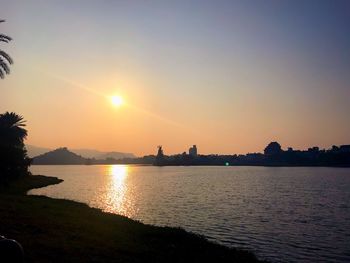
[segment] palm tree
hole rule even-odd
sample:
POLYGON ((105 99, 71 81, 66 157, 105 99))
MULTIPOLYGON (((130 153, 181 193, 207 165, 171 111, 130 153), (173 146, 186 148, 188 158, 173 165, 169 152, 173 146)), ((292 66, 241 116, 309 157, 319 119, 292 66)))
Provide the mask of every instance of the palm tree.
POLYGON ((24 144, 24 140, 27 136, 27 130, 23 127, 25 127, 25 122, 23 117, 13 112, 7 112, 0 115, 0 186, 3 184, 19 177, 20 176, 29 174, 28 168, 31 162, 31 158, 28 158, 26 149, 24 144))
MULTIPOLYGON (((4 79, 5 75, 10 73, 10 70, 9 65, 14 63, 12 59, 7 53, 0 49, 0 78, 4 79)), ((13 39, 12 38, 6 35, 2 34, 0 34, 0 42, 8 43, 9 42, 13 39)), ((5 20, 1 20, 0 18, 0 23, 5 22, 5 20)))
POLYGON ((24 127, 26 126, 25 121, 22 116, 19 115, 13 112, 5 112, 7 113, 0 114, 0 145, 10 145, 20 147, 23 145, 24 140, 27 136, 27 131, 24 127))

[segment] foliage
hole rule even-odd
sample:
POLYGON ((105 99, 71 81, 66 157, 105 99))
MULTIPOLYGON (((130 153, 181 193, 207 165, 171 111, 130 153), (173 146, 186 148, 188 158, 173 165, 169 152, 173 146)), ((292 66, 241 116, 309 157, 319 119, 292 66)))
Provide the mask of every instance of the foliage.
MULTIPOLYGON (((4 78, 6 74, 10 74, 10 69, 9 65, 14 63, 11 57, 4 51, 0 49, 0 78, 4 78)), ((6 35, 2 34, 0 34, 0 42, 9 43, 12 39, 12 38, 6 35)), ((0 20, 0 23, 5 22, 5 20, 0 20)))
POLYGON ((27 135, 27 130, 23 127, 25 127, 25 122, 22 116, 18 115, 13 112, 7 112, 0 115, 0 183, 4 183, 16 178, 20 176, 28 174, 28 168, 30 164, 30 160, 27 155, 27 152, 25 148, 24 141, 27 135))
POLYGON ((282 152, 281 145, 277 142, 272 142, 270 143, 269 143, 267 147, 264 149, 264 153, 267 155, 273 155, 278 154, 282 152))

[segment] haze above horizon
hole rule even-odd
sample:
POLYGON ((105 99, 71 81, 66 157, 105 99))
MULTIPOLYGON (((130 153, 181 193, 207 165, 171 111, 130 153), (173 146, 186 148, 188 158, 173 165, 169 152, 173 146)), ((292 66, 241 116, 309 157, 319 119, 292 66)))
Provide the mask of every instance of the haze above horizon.
POLYGON ((56 148, 63 145, 72 148, 93 148, 105 151, 115 150, 134 153, 139 156, 156 152, 156 145, 163 145, 168 154, 179 153, 194 144, 200 145, 200 153, 236 153, 259 152, 271 141, 278 141, 285 147, 304 149, 314 145, 322 148, 350 143, 350 86, 350 2, 343 1, 136 1, 38 1, 0 0, 0 18, 7 21, 1 25, 1 32, 9 35, 15 40, 0 47, 12 56, 15 62, 10 75, 0 82, 0 112, 14 111, 26 118, 29 135, 25 143, 50 148, 56 148))

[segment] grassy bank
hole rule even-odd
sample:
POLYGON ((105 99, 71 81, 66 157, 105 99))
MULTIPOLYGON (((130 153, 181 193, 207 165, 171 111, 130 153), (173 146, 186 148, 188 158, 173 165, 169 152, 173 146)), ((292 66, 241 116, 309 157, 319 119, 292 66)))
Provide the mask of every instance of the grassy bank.
POLYGON ((72 201, 53 199, 40 196, 27 196, 26 192, 30 189, 60 183, 59 179, 53 177, 37 176, 31 176, 21 179, 7 187, 0 189, 0 234, 18 241, 24 246, 26 262, 258 262, 253 254, 246 252, 228 248, 209 242, 203 238, 180 229, 145 225, 121 216, 105 213, 97 209, 90 208, 86 205, 72 201))

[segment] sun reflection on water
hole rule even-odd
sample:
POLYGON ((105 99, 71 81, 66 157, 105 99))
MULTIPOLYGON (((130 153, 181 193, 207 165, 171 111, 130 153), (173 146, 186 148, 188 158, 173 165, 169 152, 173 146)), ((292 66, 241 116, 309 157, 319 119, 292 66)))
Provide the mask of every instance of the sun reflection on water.
POLYGON ((123 183, 128 174, 128 166, 124 165, 109 165, 107 169, 108 169, 108 174, 112 176, 113 176, 113 181, 118 185, 124 184, 123 183))
POLYGON ((107 207, 104 209, 108 212, 116 213, 130 217, 135 211, 134 206, 129 202, 131 202, 130 198, 127 198, 128 194, 127 177, 128 179, 129 171, 130 167, 126 165, 110 165, 105 169, 107 169, 106 173, 109 177, 109 187, 106 198, 107 200, 107 207))

